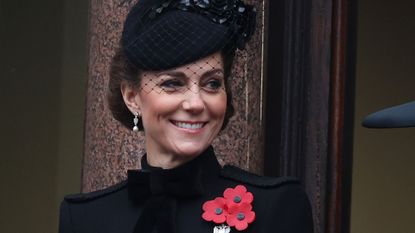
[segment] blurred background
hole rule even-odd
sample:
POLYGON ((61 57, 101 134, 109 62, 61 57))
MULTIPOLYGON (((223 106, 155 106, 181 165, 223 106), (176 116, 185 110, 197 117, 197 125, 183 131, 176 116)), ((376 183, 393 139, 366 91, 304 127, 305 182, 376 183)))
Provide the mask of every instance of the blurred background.
POLYGON ((57 231, 59 204, 65 194, 80 191, 82 157, 83 149, 83 127, 87 73, 87 64, 88 0, 58 0, 26 1, 0 0, 0 43, 1 65, 0 81, 1 120, 0 193, 0 233, 52 233, 57 231))
MULTIPOLYGON (((27 1, 0 0, 0 99, 1 103, 0 202, 0 233, 48 233, 57 232, 59 203, 65 194, 80 192, 83 143, 83 128, 88 58, 88 0, 61 0, 27 1)), ((379 1, 359 0, 358 5, 358 23, 355 112, 353 180, 352 190, 351 233, 406 233, 415 231, 415 128, 374 130, 362 128, 359 123, 365 115, 382 108, 415 100, 415 13, 415 3, 409 0, 379 1)))

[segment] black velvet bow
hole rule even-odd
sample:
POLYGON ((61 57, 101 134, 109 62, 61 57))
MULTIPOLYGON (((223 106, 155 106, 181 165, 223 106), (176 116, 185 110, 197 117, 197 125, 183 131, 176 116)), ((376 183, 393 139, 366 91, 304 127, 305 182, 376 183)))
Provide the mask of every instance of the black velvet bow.
POLYGON ((204 190, 203 185, 211 176, 215 176, 219 173, 220 167, 216 159, 212 148, 210 147, 195 159, 177 168, 165 170, 160 168, 152 167, 148 164, 145 155, 142 160, 142 170, 132 170, 128 171, 128 190, 130 199, 137 204, 143 206, 143 211, 135 226, 134 233, 153 233, 155 229, 157 233, 174 233, 176 228, 175 225, 175 220, 178 198, 190 198, 202 195, 204 190))
POLYGON ((143 211, 135 226, 133 233, 151 233, 155 232, 160 233, 176 233, 175 219, 177 207, 177 200, 174 198, 162 195, 160 196, 153 196, 149 198, 146 202, 144 206, 143 211))

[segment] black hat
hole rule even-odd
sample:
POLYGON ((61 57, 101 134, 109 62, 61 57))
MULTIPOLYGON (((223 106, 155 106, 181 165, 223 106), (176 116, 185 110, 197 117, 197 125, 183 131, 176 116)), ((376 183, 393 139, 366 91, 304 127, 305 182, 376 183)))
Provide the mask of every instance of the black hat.
POLYGON ((237 47, 242 49, 254 31, 256 14, 253 7, 245 4, 240 0, 139 0, 131 10, 125 21, 121 41, 124 52, 129 62, 137 68, 144 70, 163 70, 183 65, 207 56, 221 50, 233 50, 237 47))
POLYGON ((363 120, 362 125, 369 128, 394 128, 411 127, 415 127, 415 101, 387 108, 376 112, 369 115, 363 120))

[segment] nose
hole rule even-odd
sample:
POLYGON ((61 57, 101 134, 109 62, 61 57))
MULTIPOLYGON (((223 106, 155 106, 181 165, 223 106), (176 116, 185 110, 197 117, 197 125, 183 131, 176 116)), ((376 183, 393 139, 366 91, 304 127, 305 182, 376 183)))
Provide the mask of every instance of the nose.
POLYGON ((203 112, 205 108, 205 103, 201 95, 200 91, 195 92, 191 91, 189 91, 186 93, 186 97, 184 100, 182 104, 182 106, 184 110, 192 113, 193 114, 197 114, 203 112))

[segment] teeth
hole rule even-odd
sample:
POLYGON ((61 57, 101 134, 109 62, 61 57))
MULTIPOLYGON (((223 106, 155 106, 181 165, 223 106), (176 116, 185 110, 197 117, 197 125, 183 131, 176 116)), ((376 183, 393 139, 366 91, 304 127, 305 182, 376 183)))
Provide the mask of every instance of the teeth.
POLYGON ((195 124, 188 123, 178 122, 174 122, 175 125, 181 128, 188 129, 199 129, 203 127, 203 123, 193 123, 195 124))

